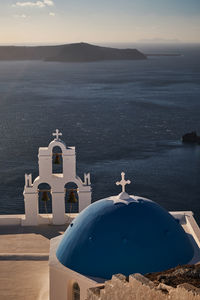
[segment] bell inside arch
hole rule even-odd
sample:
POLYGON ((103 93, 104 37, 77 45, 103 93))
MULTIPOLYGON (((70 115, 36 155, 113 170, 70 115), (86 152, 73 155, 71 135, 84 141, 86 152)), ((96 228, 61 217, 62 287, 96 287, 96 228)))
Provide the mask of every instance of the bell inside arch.
POLYGON ((68 202, 71 203, 76 203, 77 201, 76 197, 75 196, 74 190, 72 188, 69 193, 68 202))
POLYGON ((60 157, 58 153, 55 154, 54 164, 60 164, 61 162, 60 161, 60 157))
POLYGON ((41 200, 45 202, 49 201, 50 199, 48 195, 48 191, 43 191, 43 192, 41 200))

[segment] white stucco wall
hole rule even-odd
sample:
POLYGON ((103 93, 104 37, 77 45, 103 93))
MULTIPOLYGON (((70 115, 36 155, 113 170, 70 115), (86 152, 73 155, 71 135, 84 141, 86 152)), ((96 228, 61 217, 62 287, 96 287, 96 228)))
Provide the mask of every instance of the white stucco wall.
POLYGON ((60 236, 55 238, 51 239, 50 248, 49 264, 50 280, 50 300, 73 300, 72 295, 72 287, 74 282, 78 283, 80 290, 80 299, 85 300, 87 297, 87 292, 88 288, 96 286, 98 282, 71 270, 62 265, 58 260, 56 256, 56 250, 62 237, 60 236))

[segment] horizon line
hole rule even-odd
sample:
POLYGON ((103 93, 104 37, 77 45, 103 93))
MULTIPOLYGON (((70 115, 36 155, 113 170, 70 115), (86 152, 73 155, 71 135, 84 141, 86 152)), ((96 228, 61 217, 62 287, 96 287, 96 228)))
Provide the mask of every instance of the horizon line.
POLYGON ((18 42, 12 42, 0 43, 0 46, 51 46, 73 44, 85 43, 88 44, 98 44, 102 45, 102 44, 106 45, 113 44, 122 44, 120 45, 126 44, 130 44, 153 45, 200 45, 200 41, 195 42, 185 41, 144 41, 124 42, 85 42, 81 41, 73 42, 66 42, 62 41, 64 42, 45 42, 47 43, 41 42, 22 42, 16 43, 18 42))

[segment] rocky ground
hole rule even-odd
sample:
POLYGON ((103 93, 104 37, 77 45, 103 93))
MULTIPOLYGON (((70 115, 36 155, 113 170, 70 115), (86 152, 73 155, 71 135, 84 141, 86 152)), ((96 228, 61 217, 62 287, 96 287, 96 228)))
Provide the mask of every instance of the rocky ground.
POLYGON ((176 286, 183 283, 188 283, 198 288, 200 288, 200 263, 195 265, 190 265, 178 266, 175 268, 170 269, 166 271, 161 272, 149 273, 144 276, 146 277, 152 281, 157 285, 161 283, 174 287, 178 287, 176 286))

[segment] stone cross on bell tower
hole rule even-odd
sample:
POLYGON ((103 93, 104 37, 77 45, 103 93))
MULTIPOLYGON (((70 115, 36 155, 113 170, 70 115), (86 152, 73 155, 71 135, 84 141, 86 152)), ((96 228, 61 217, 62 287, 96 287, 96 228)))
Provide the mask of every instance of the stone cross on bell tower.
POLYGON ((125 173, 123 172, 122 171, 121 176, 122 177, 121 181, 118 181, 117 180, 116 185, 121 185, 122 187, 122 192, 125 192, 125 187, 126 185, 131 183, 131 181, 129 180, 126 181, 125 178, 125 173))
POLYGON ((62 136, 62 133, 58 131, 60 130, 56 129, 56 132, 51 135, 55 136, 55 140, 59 140, 59 136, 62 136))

